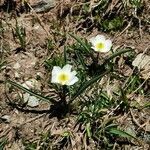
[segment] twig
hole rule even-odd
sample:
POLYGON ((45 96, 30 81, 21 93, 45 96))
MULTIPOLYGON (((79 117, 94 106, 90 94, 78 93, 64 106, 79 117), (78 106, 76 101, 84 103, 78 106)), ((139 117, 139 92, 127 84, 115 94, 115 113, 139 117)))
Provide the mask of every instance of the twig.
POLYGON ((130 108, 130 113, 133 121, 139 128, 144 130, 146 132, 147 132, 146 129, 144 129, 144 125, 145 127, 148 121, 149 123, 149 120, 145 122, 145 123, 141 125, 137 120, 134 115, 131 109, 130 108))

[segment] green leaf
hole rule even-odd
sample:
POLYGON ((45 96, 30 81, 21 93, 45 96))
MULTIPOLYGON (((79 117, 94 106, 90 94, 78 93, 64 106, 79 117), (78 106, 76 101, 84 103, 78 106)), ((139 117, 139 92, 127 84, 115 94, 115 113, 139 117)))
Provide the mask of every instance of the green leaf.
POLYGON ((5 146, 5 145, 7 142, 7 140, 5 139, 1 139, 0 144, 0 150, 3 150, 5 146))
POLYGON ((109 128, 109 133, 110 133, 121 136, 122 137, 129 138, 133 138, 137 140, 138 140, 136 137, 126 132, 116 128, 111 128, 110 130, 109 128))
POLYGON ((87 135, 90 139, 92 134, 91 132, 91 128, 90 123, 87 123, 86 126, 87 135))
POLYGON ((85 48, 85 49, 88 53, 90 50, 84 42, 78 37, 70 33, 67 33, 72 37, 85 48))
POLYGON ((77 92, 72 98, 70 101, 70 103, 84 92, 87 88, 93 84, 98 80, 110 72, 110 70, 105 71, 104 73, 97 76, 88 81, 87 81, 81 85, 77 92))
POLYGON ((148 102, 145 104, 144 105, 142 108, 142 109, 145 108, 150 107, 150 102, 148 102))
POLYGON ((47 101, 53 103, 55 103, 55 100, 51 99, 52 98, 45 97, 30 90, 15 82, 10 80, 5 81, 7 82, 13 86, 18 88, 19 89, 23 90, 25 92, 29 93, 31 95, 36 97, 41 100, 47 101))
POLYGON ((121 50, 113 54, 107 59, 106 59, 104 63, 108 62, 109 61, 118 56, 120 56, 120 55, 130 51, 132 51, 132 49, 123 49, 125 50, 121 50))
POLYGON ((122 27, 124 23, 123 22, 123 18, 119 16, 116 16, 115 18, 111 20, 107 19, 103 20, 101 24, 104 30, 108 30, 108 31, 112 30, 116 30, 121 28, 122 27))
POLYGON ((0 71, 2 68, 6 63, 6 61, 2 61, 4 62, 0 62, 0 71))
POLYGON ((26 44, 25 36, 26 38, 25 28, 18 25, 17 19, 16 21, 16 25, 15 32, 17 36, 17 37, 19 40, 20 44, 22 48, 25 48, 26 44))
POLYGON ((120 89, 121 93, 120 97, 123 102, 122 104, 124 109, 127 111, 129 109, 129 105, 127 97, 125 92, 121 87, 120 89))
POLYGON ((83 56, 77 51, 75 51, 75 53, 77 57, 78 58, 80 63, 84 69, 85 71, 86 69, 86 64, 84 63, 83 56))
POLYGON ((68 63, 67 62, 67 56, 66 49, 67 49, 65 45, 64 47, 64 64, 68 63))

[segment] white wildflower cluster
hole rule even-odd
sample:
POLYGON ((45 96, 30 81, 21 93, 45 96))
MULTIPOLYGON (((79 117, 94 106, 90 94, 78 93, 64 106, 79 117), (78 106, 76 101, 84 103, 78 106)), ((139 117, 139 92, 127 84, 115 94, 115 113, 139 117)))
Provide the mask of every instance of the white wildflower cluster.
MULTIPOLYGON (((79 79, 76 75, 77 75, 77 73, 76 71, 72 71, 72 66, 69 64, 67 64, 62 67, 62 68, 58 66, 54 66, 52 70, 51 81, 51 83, 57 83, 57 84, 70 86, 76 83, 79 79)), ((105 36, 101 35, 97 35, 96 37, 92 37, 90 40, 92 47, 91 47, 94 51, 99 52, 107 52, 111 50, 112 44, 111 40, 105 38, 105 36)), ((38 99, 34 96, 29 95, 31 94, 25 93, 23 96, 24 102, 27 102, 27 105, 33 107, 37 106, 39 103, 39 99, 38 99)), ((30 89, 34 88, 36 86, 36 82, 33 80, 28 80, 30 81, 26 81, 23 85, 25 88, 30 89)), ((17 65, 16 67, 18 67, 17 65)))
MULTIPOLYGON (((62 68, 61 68, 58 66, 54 66, 52 71, 52 75, 51 82, 53 83, 57 83, 63 85, 67 85, 69 86, 74 84, 79 80, 77 76, 75 75, 77 74, 76 71, 71 71, 72 67, 71 65, 67 64, 62 68)), ((111 47, 112 47, 112 43, 111 40, 105 38, 105 36, 101 35, 97 35, 96 37, 92 37, 90 40, 90 41, 92 45, 92 47, 91 48, 98 52, 106 52, 110 51, 111 47)))

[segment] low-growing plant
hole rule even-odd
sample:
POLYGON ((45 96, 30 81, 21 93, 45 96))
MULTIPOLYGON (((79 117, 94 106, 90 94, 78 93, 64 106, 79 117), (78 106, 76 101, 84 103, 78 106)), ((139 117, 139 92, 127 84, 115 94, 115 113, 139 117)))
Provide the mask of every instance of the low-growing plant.
POLYGON ((23 90, 28 93, 37 97, 42 100, 46 100, 52 102, 52 104, 56 105, 57 106, 53 108, 58 108, 59 104, 60 105, 62 109, 64 104, 65 110, 69 107, 70 104, 86 91, 86 89, 93 85, 100 79, 104 76, 110 73, 113 69, 112 65, 110 65, 113 58, 129 51, 131 51, 131 49, 124 50, 114 53, 106 59, 105 58, 103 64, 98 64, 99 58, 99 52, 106 52, 110 51, 112 45, 110 40, 106 40, 104 36, 98 36, 94 38, 94 36, 91 40, 91 44, 86 40, 84 41, 78 37, 73 35, 74 34, 70 34, 77 42, 77 44, 72 47, 72 46, 67 50, 65 46, 64 50, 64 54, 60 57, 55 57, 54 59, 46 61, 46 65, 49 70, 52 70, 51 81, 53 84, 58 86, 52 86, 57 90, 58 90, 60 100, 61 101, 57 102, 53 99, 47 97, 41 96, 41 95, 29 90, 15 82, 9 80, 8 82, 12 85, 23 90), (76 57, 75 61, 71 63, 76 65, 76 69, 81 68, 80 73, 79 75, 76 71, 71 71, 72 67, 73 66, 65 63, 69 63, 67 53, 71 48, 71 53, 75 53, 76 57), (87 61, 86 59, 88 55, 88 59, 91 58, 92 62, 90 62, 92 63, 87 65, 87 61), (70 85, 76 84, 75 89, 74 88, 70 88, 70 85), (85 76, 83 81, 80 80, 80 75, 82 79, 84 74, 85 76), (95 55, 93 50, 97 51, 97 55, 95 55), (94 73, 89 76, 90 75, 88 75, 90 71, 94 73))
POLYGON ((142 4, 142 1, 140 0, 131 0, 129 1, 132 6, 132 7, 136 8, 140 8, 142 4))
POLYGON ((18 24, 17 19, 16 22, 16 26, 14 30, 11 31, 13 31, 14 39, 17 39, 19 41, 20 47, 19 49, 25 50, 26 46, 26 33, 25 28, 19 25, 18 24))
POLYGON ((37 147, 37 143, 30 142, 26 141, 24 141, 23 144, 25 148, 25 150, 35 150, 37 147))
POLYGON ((103 30, 105 31, 118 30, 122 28, 124 24, 123 19, 123 18, 117 16, 117 17, 114 18, 110 20, 111 19, 106 19, 103 21, 102 21, 101 25, 103 30))
POLYGON ((38 99, 46 101, 50 103, 50 108, 48 112, 50 113, 50 118, 55 116, 60 119, 65 117, 67 114, 70 115, 75 111, 79 116, 77 121, 84 125, 85 129, 85 133, 88 137, 96 140, 108 146, 109 140, 115 138, 116 134, 123 137, 137 138, 122 130, 118 129, 118 125, 113 122, 117 118, 112 116, 107 112, 112 109, 116 108, 113 113, 116 114, 120 112, 124 112, 128 110, 129 106, 128 101, 126 95, 122 89, 116 99, 110 99, 107 95, 103 87, 99 88, 99 80, 108 75, 110 76, 113 71, 113 59, 123 54, 131 51, 131 49, 127 49, 121 50, 119 49, 115 52, 113 52, 111 40, 107 39, 103 36, 99 35, 90 39, 90 41, 81 38, 70 33, 69 35, 75 40, 75 44, 66 46, 64 48, 63 54, 58 56, 53 59, 49 59, 45 61, 45 65, 51 73, 51 78, 49 83, 57 92, 57 99, 47 96, 42 95, 42 93, 37 93, 11 80, 7 80, 7 83, 11 84, 12 86, 20 89, 38 98, 38 99), (105 53, 109 51, 109 55, 107 58, 103 58, 103 62, 99 62, 100 57, 100 53, 105 53), (94 89, 93 94, 88 94, 88 89, 94 89))

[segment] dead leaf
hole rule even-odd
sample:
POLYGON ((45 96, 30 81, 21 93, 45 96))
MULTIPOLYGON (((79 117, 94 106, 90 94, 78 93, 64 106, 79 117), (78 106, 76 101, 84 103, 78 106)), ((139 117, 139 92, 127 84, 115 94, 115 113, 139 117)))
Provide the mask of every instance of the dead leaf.
POLYGON ((135 59, 132 63, 133 66, 138 68, 140 71, 143 78, 146 79, 150 78, 150 56, 142 53, 141 53, 137 55, 135 59))

